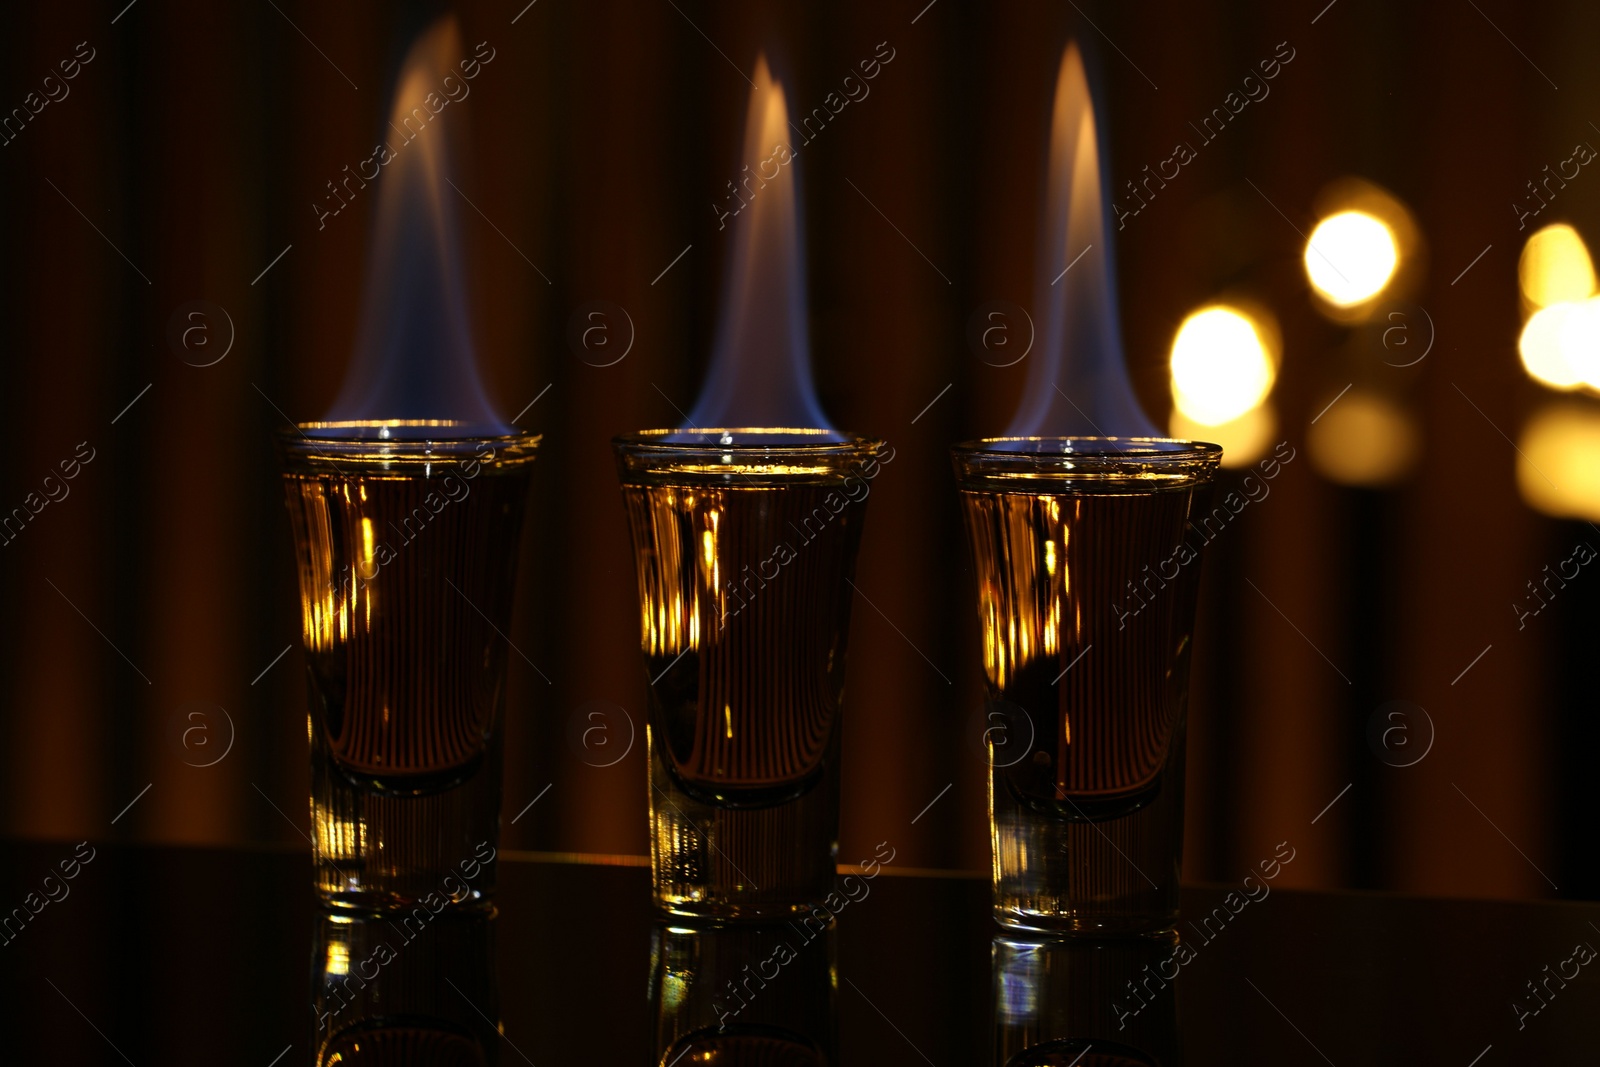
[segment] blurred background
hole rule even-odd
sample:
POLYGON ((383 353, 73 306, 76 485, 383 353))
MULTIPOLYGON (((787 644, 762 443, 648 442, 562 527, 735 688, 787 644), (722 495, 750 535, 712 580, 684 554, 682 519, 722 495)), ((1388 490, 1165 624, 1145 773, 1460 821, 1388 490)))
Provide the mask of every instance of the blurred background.
MULTIPOLYGON (((489 392, 504 415, 544 435, 523 551, 509 678, 505 810, 508 849, 641 854, 645 849, 644 691, 632 562, 608 440, 617 433, 679 423, 701 384, 728 247, 716 205, 726 205, 758 49, 771 51, 793 107, 830 113, 802 151, 815 375, 836 426, 887 437, 898 453, 875 485, 858 575, 846 704, 843 862, 889 839, 906 867, 984 869, 987 857, 977 625, 947 446, 1005 428, 1025 379, 1050 99, 1065 42, 1083 41, 1106 123, 1121 311, 1131 373, 1145 411, 1176 434, 1222 442, 1242 464, 1223 479, 1250 501, 1208 548, 1191 705, 1187 878, 1235 882, 1284 840, 1298 849, 1283 884, 1497 897, 1599 897, 1593 655, 1600 633, 1600 530, 1600 336, 1586 242, 1599 239, 1597 7, 1579 2, 1011 3, 765 4, 498 0, 460 5, 463 41, 493 54, 445 116, 470 148, 457 170, 476 335, 489 392), (859 100, 826 104, 863 60, 892 53, 859 100), (598 356, 581 334, 599 300, 612 348, 598 356), (613 749, 575 742, 600 707, 613 749)), ((0 341, 11 454, 0 473, 0 587, 7 639, 0 643, 0 818, 12 836, 295 846, 309 828, 305 687, 289 532, 269 433, 283 422, 321 417, 336 394, 353 344, 372 197, 328 215, 337 185, 382 135, 400 56, 439 9, 423 5, 114 1, 18 8, 0 42, 0 341)))

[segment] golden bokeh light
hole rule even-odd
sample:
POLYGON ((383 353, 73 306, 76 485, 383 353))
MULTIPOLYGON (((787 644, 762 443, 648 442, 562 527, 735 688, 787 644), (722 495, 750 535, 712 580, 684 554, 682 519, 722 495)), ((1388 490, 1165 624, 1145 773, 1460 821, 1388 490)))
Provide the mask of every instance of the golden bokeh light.
POLYGON ((1365 303, 1382 293, 1394 276, 1400 260, 1399 242, 1395 232, 1388 222, 1366 211, 1352 209, 1340 211, 1321 220, 1310 235, 1304 254, 1304 265, 1313 288, 1328 302, 1338 308, 1349 308, 1365 303))
POLYGON ((1413 419, 1399 404, 1379 394, 1352 390, 1332 403, 1308 428, 1307 445, 1313 465, 1329 480, 1349 486, 1376 487, 1391 485, 1405 478, 1415 466, 1421 447, 1420 433, 1413 419))
POLYGON ((1532 309, 1542 309, 1565 303, 1585 301, 1596 292, 1596 277, 1590 254, 1582 238, 1572 226, 1562 223, 1543 227, 1529 237, 1520 256, 1518 271, 1522 295, 1532 309))
POLYGON ((1223 450, 1221 465, 1226 468, 1248 467, 1263 457, 1274 442, 1278 421, 1271 404, 1262 404, 1251 408, 1239 417, 1217 425, 1201 424, 1189 418, 1180 410, 1173 410, 1169 424, 1169 432, 1172 437, 1182 440, 1199 440, 1220 445, 1223 450))
POLYGON ((1276 327, 1264 313, 1225 304, 1214 304, 1191 313, 1180 326, 1173 341, 1170 359, 1172 393, 1178 411, 1191 422, 1212 428, 1239 418, 1263 402, 1276 380, 1276 327))
POLYGON ((1517 483, 1523 499, 1533 508, 1553 516, 1600 522, 1600 407, 1582 400, 1553 401, 1533 415, 1520 435, 1516 472, 1517 483))
POLYGON ((1600 378, 1600 306, 1594 299, 1581 302, 1559 302, 1540 309, 1525 324, 1518 342, 1519 355, 1526 372, 1537 381, 1553 388, 1571 390, 1600 378))

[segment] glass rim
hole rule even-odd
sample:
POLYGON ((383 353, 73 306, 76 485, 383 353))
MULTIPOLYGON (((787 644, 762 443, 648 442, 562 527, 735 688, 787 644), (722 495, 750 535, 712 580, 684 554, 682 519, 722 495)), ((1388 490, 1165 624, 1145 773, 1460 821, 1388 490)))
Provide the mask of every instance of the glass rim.
POLYGON ((867 445, 884 443, 871 437, 829 428, 795 427, 720 427, 688 427, 648 429, 615 436, 612 443, 617 447, 668 451, 727 452, 760 452, 803 451, 815 453, 833 450, 851 451, 867 445), (724 443, 710 438, 742 434, 747 440, 724 443), (699 435, 707 440, 666 440, 673 435, 699 435), (786 437, 816 437, 816 441, 777 440, 786 437), (762 441, 763 435, 773 440, 762 441))
POLYGON ((829 429, 782 427, 711 427, 688 430, 681 428, 653 429, 615 436, 612 442, 623 481, 741 484, 757 486, 806 482, 841 481, 852 474, 851 466, 869 461, 890 446, 882 439, 829 429), (706 441, 666 440, 670 435, 704 434, 706 441), (761 440, 762 434, 770 438, 817 437, 817 441, 761 440), (748 439, 725 444, 713 438, 720 436, 744 436, 748 439))
POLYGON ((436 427, 442 430, 483 425, 459 420, 425 419, 362 419, 358 420, 323 420, 285 424, 273 431, 281 456, 290 467, 338 468, 342 462, 365 467, 423 466, 473 461, 499 469, 532 461, 543 435, 520 432, 505 434, 444 433, 429 437, 313 436, 308 431, 397 427, 436 427))
POLYGON ((1022 461, 1059 461, 1064 459, 1127 460, 1146 462, 1180 463, 1189 461, 1220 460, 1223 450, 1221 446, 1210 442, 1154 436, 1017 435, 980 438, 959 442, 951 447, 952 453, 960 457, 1007 459, 1022 461), (1040 448, 1009 448, 996 446, 1015 443, 1047 444, 1064 442, 1081 443, 1092 447, 1051 450, 1040 448))
POLYGON ((1220 466, 1223 449, 1214 443, 1157 437, 1007 436, 961 442, 950 450, 960 488, 1038 493, 1042 483, 1055 487, 1074 486, 1073 492, 1144 492, 1188 487, 1210 482, 1220 466), (1035 448, 995 447, 1019 443, 1033 444, 1035 448), (1058 447, 1071 444, 1079 448, 1058 447))

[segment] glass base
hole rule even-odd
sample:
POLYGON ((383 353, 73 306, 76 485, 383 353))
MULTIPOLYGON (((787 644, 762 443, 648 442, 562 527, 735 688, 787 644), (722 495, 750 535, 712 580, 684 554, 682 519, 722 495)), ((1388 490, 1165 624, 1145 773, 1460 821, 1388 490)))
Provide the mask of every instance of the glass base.
POLYGON ((701 801, 680 789, 662 764, 660 754, 652 744, 650 756, 651 856, 655 904, 660 911, 669 915, 724 922, 783 920, 813 914, 833 891, 836 875, 838 808, 837 759, 828 759, 828 768, 816 785, 795 799, 767 807, 735 808, 701 801))
POLYGON ((312 802, 316 891, 326 907, 367 911, 425 908, 435 913, 441 909, 486 904, 496 885, 500 795, 498 760, 494 759, 467 781, 433 792, 411 795, 379 790, 353 781, 329 762, 314 746, 312 802))
POLYGON ((995 919, 1003 926, 1062 935, 1104 938, 1156 934, 1174 929, 1177 923, 1182 830, 1183 736, 1181 729, 1174 741, 1159 793, 1149 804, 1121 817, 1070 819, 1044 813, 1014 797, 1000 769, 992 772, 990 793, 995 919))

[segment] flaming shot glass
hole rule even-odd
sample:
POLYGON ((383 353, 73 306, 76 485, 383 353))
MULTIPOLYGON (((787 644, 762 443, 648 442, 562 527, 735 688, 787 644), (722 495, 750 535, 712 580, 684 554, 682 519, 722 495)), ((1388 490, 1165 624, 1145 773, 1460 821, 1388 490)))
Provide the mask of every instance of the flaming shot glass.
POLYGON ((985 739, 989 754, 989 800, 995 916, 1004 925, 1088 935, 1136 934, 1170 929, 1176 921, 1181 860, 1187 687, 1203 536, 1190 526, 1205 508, 1222 451, 1216 445, 1149 438, 991 438, 958 445, 953 457, 976 578, 987 695, 985 739))
POLYGON ((277 438, 296 554, 308 679, 316 888, 327 904, 366 909, 395 908, 446 900, 458 905, 485 902, 495 886, 501 785, 505 661, 520 534, 537 435, 466 437, 461 424, 359 421, 303 424, 281 430, 277 438))
POLYGON ((637 569, 645 676, 649 686, 648 741, 651 858, 655 901, 668 914, 719 919, 767 919, 811 911, 834 887, 838 827, 840 718, 854 566, 872 481, 886 458, 882 442, 817 430, 721 429, 704 431, 655 431, 616 439, 615 445, 637 569))

